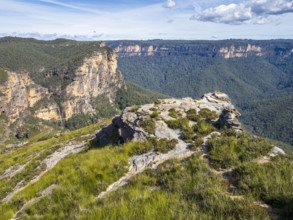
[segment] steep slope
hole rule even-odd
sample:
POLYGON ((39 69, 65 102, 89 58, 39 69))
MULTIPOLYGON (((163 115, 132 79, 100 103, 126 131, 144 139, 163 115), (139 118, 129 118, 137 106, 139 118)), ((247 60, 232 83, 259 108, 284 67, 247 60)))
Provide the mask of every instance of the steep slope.
MULTIPOLYGON (((253 128, 259 128, 253 131, 258 135, 266 133, 266 136, 273 138, 292 144, 290 133, 285 137, 281 133, 275 134, 275 131, 267 129, 262 123, 258 124, 251 116, 260 115, 260 119, 267 119, 265 109, 260 113, 256 114, 251 107, 249 111, 244 111, 245 105, 249 105, 253 102, 264 100, 271 101, 272 105, 271 110, 274 102, 271 100, 275 98, 287 100, 293 92, 292 82, 293 66, 293 40, 273 40, 269 41, 243 40, 203 41, 174 41, 154 40, 152 41, 110 41, 105 43, 115 49, 119 56, 118 64, 125 78, 146 88, 176 97, 183 97, 187 96, 196 97, 200 97, 200 95, 212 90, 219 90, 228 93, 238 108, 242 111, 244 116, 242 120, 245 124, 249 124, 253 128)), ((285 120, 283 120, 289 117, 284 115, 279 117, 284 119, 280 122, 274 130, 281 131, 289 129, 285 120)), ((271 123, 270 127, 276 126, 271 123)))
POLYGON ((2 219, 26 219, 37 218, 60 219, 68 218, 73 219, 162 219, 166 218, 187 219, 203 218, 208 219, 270 219, 276 217, 286 218, 292 215, 291 203, 293 175, 292 170, 292 159, 281 150, 272 146, 262 138, 249 135, 243 131, 238 120, 239 114, 226 94, 217 92, 207 94, 197 101, 190 98, 180 99, 162 99, 147 105, 127 107, 121 115, 102 125, 102 123, 64 134, 57 134, 51 138, 37 142, 32 138, 27 145, 2 148, 0 176, 1 215, 2 219), (106 144, 112 141, 112 145, 101 146, 106 144))
POLYGON ((0 110, 1 114, 0 123, 5 125, 0 144, 9 138, 9 134, 15 134, 19 138, 27 137, 46 129, 56 129, 58 125, 73 129, 79 128, 96 122, 100 119, 110 117, 118 113, 116 102, 120 108, 130 104, 151 102, 160 97, 164 97, 157 94, 152 97, 153 93, 149 92, 144 96, 140 93, 144 92, 136 86, 130 85, 127 87, 117 65, 117 55, 112 48, 106 47, 104 43, 100 42, 80 42, 62 39, 58 39, 53 41, 40 41, 32 39, 27 39, 6 37, 0 39, 0 110), (134 94, 138 96, 135 99, 131 98, 134 94), (124 103, 123 99, 129 100, 124 103))

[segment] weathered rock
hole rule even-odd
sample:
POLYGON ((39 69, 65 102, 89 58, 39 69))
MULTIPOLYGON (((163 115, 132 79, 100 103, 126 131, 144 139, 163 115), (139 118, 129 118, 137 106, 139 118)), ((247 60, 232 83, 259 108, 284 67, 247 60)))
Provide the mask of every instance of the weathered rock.
MULTIPOLYGON (((237 131, 242 130, 240 122, 237 120, 240 114, 231 103, 230 98, 226 94, 219 92, 204 94, 201 99, 195 100, 191 98, 175 99, 173 98, 160 100, 160 104, 147 104, 142 106, 135 112, 133 112, 133 108, 129 107, 125 109, 121 116, 115 117, 112 122, 113 126, 118 129, 118 133, 124 142, 131 141, 142 141, 147 139, 152 136, 160 138, 174 139, 178 139, 180 135, 179 130, 175 131, 169 128, 165 122, 166 121, 174 119, 169 114, 169 109, 173 108, 184 117, 186 116, 186 112, 191 109, 196 109, 198 113, 202 108, 206 108, 217 113, 220 117, 216 122, 221 126, 225 126, 237 130, 237 131), (156 108, 158 112, 158 116, 155 120, 155 131, 153 135, 147 132, 140 126, 140 122, 150 118, 153 108, 156 108)), ((104 129, 96 136, 101 145, 101 143, 110 143, 112 140, 106 140, 109 136, 108 129, 104 129)), ((195 122, 190 121, 190 126, 192 126, 195 122)))
POLYGON ((221 114, 219 119, 216 123, 220 126, 222 127, 225 126, 228 128, 231 128, 237 131, 242 131, 241 124, 238 119, 239 118, 241 114, 236 110, 234 106, 230 105, 232 106, 228 106, 223 109, 222 114, 221 114))

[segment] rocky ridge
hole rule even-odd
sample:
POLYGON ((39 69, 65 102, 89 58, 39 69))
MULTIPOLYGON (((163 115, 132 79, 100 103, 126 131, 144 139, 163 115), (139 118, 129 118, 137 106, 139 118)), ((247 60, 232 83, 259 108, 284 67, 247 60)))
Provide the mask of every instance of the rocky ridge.
MULTIPOLYGON (((159 104, 149 104, 139 107, 136 111, 131 107, 126 108, 121 116, 114 118, 111 124, 104 128, 103 131, 97 134, 97 138, 101 145, 105 145, 110 143, 111 134, 116 128, 123 142, 126 142, 131 140, 135 141, 146 140, 152 136, 160 137, 162 133, 166 134, 167 131, 163 131, 168 127, 166 121, 175 119, 169 115, 169 110, 173 108, 177 112, 183 116, 181 117, 186 117, 187 110, 194 109, 199 113, 201 109, 207 109, 210 111, 214 111, 219 117, 211 122, 217 124, 240 131, 242 130, 241 125, 238 119, 240 114, 231 102, 230 98, 226 94, 219 92, 204 94, 201 99, 195 100, 191 98, 175 99, 176 98, 168 99, 161 99, 159 104), (145 131, 139 124, 141 122, 149 118, 152 113, 154 108, 159 112, 158 117, 156 117, 156 124, 155 133, 152 135, 145 131)), ((168 136, 169 139, 176 138, 176 135, 170 133, 168 136)), ((196 122, 189 121, 191 126, 196 122)))
MULTIPOLYGON (((175 99, 175 98, 159 100, 155 103, 139 106, 133 106, 125 109, 121 116, 118 116, 113 119, 111 124, 105 124, 104 128, 96 135, 96 140, 103 146, 111 143, 113 139, 113 135, 117 134, 120 138, 120 143, 131 141, 147 141, 153 138, 160 140, 176 140, 176 146, 167 152, 157 152, 153 149, 146 153, 139 155, 135 155, 129 159, 130 168, 128 173, 117 181, 108 186, 107 190, 99 194, 98 199, 102 199, 109 193, 124 185, 135 175, 142 172, 148 168, 156 169, 161 164, 165 161, 175 157, 181 160, 185 159, 191 156, 194 152, 199 151, 203 154, 203 157, 207 157, 208 151, 206 144, 208 140, 215 136, 220 137, 222 134, 214 127, 221 128, 226 127, 238 132, 242 133, 242 129, 241 124, 238 119, 240 114, 231 102, 230 98, 226 94, 219 92, 204 94, 201 99, 195 100, 191 98, 175 99), (201 142, 197 143, 183 138, 186 128, 171 128, 169 121, 180 120, 188 118, 188 127, 193 127, 202 123, 202 120, 209 121, 211 128, 208 132, 201 133, 201 142), (191 120, 188 114, 195 109, 198 115, 205 115, 200 112, 207 112, 215 114, 212 120, 206 120, 210 117, 207 115, 197 121, 191 120), (149 132, 141 123, 147 120, 151 120, 155 121, 155 126, 153 132, 149 132), (170 112, 176 112, 178 118, 174 120, 174 115, 170 112), (195 143, 196 148, 192 147, 195 143)), ((285 152, 275 146, 268 155, 263 158, 259 157, 259 163, 263 162, 269 162, 271 157, 275 156, 279 153, 283 154, 285 152)), ((198 130, 199 134, 202 131, 198 130)), ((226 171, 231 173, 231 170, 226 171)), ((215 173, 219 171, 214 170, 215 173)))

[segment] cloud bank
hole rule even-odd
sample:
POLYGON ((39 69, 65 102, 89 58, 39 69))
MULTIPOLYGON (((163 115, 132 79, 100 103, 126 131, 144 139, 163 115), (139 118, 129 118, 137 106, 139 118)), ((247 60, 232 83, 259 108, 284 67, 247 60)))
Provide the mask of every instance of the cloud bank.
POLYGON ((251 23, 256 24, 264 24, 270 22, 270 16, 275 15, 279 15, 287 13, 293 13, 293 0, 249 0, 239 4, 220 5, 216 7, 207 9, 197 14, 192 16, 191 19, 200 21, 209 22, 231 24, 235 25, 251 23))
POLYGON ((174 0, 167 0, 163 5, 163 7, 167 8, 171 8, 175 7, 176 3, 174 0))

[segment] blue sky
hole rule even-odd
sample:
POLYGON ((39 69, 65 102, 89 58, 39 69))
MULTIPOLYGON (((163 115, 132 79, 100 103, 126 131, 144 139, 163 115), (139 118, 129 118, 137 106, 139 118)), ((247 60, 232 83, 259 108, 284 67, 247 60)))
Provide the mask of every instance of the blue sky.
POLYGON ((40 39, 53 39, 61 37, 79 40, 101 40, 134 39, 142 40, 151 39, 227 39, 233 38, 242 39, 273 39, 280 38, 293 39, 293 0, 169 0, 86 0, 0 0, 0 36, 11 36, 32 37, 40 39))

